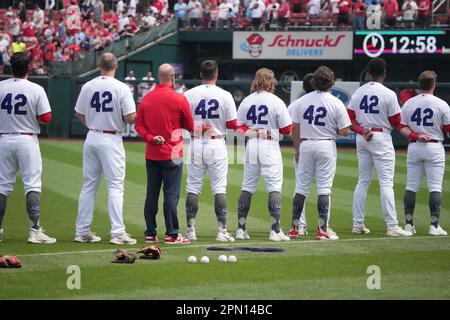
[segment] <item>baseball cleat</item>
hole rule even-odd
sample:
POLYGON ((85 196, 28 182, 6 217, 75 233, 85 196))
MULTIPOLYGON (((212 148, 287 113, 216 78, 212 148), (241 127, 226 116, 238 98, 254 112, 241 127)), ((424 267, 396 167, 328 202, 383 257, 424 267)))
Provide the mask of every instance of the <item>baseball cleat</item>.
POLYGON ((369 234, 370 232, 370 230, 364 226, 358 227, 360 226, 353 226, 352 231, 353 234, 369 234))
POLYGON ((191 241, 196 241, 197 239, 195 229, 194 227, 188 227, 186 233, 185 238, 191 241))
POLYGON ((296 226, 292 225, 291 228, 288 233, 288 237, 292 240, 298 239, 299 233, 298 228, 296 226))
POLYGON ((118 236, 112 236, 110 242, 111 244, 115 244, 120 245, 127 244, 132 245, 137 243, 137 240, 130 237, 130 235, 126 233, 123 234, 118 236))
POLYGON ((284 234, 282 230, 280 228, 280 231, 278 233, 273 230, 270 231, 269 238, 270 241, 280 242, 281 241, 290 241, 290 238, 284 234))
POLYGON ((168 244, 189 244, 190 242, 190 240, 184 237, 180 234, 176 237, 168 236, 165 237, 165 243, 168 244))
POLYGON ((235 239, 240 240, 249 240, 250 238, 250 237, 247 231, 240 228, 239 227, 236 231, 236 234, 235 239))
POLYGON ((31 228, 29 232, 28 243, 37 244, 51 244, 56 243, 56 239, 48 236, 43 232, 42 228, 38 229, 39 230, 31 228))
POLYGON ((435 227, 432 225, 430 225, 429 231, 429 235, 436 236, 446 236, 448 235, 447 231, 444 230, 440 227, 442 226, 435 227))
POLYGON ((392 229, 387 231, 387 235, 389 236, 396 237, 409 237, 413 235, 413 233, 408 231, 406 231, 397 226, 398 227, 396 227, 392 229))
POLYGON ((2 227, 0 230, 0 242, 2 242, 3 238, 4 230, 2 227))
POLYGON ((159 242, 159 240, 157 236, 156 235, 154 236, 145 236, 144 242, 147 243, 155 243, 159 242))
POLYGON ((414 226, 410 224, 406 224, 404 228, 404 230, 413 234, 416 234, 416 231, 414 226))
POLYGON ((299 226, 298 229, 298 234, 299 236, 303 236, 308 235, 307 226, 299 226))
POLYGON ((223 242, 234 242, 235 240, 229 232, 224 228, 219 228, 216 239, 216 241, 223 242))
POLYGON ((89 234, 83 235, 76 235, 75 239, 74 240, 75 242, 84 243, 93 243, 100 242, 101 240, 101 238, 94 233, 92 232, 87 233, 89 234))
POLYGON ((319 240, 338 240, 339 238, 335 232, 329 228, 327 228, 329 229, 325 232, 320 229, 320 227, 317 227, 316 239, 319 240))

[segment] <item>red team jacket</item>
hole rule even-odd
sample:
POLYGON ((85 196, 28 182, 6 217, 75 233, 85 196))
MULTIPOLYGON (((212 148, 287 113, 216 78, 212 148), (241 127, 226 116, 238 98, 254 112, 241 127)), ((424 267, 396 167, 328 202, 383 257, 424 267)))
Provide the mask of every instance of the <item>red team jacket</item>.
POLYGON ((147 142, 146 149, 146 159, 156 161, 169 160, 183 156, 183 144, 182 129, 189 131, 193 131, 194 125, 193 118, 188 101, 182 94, 177 93, 168 85, 157 85, 155 89, 147 94, 142 100, 138 109, 135 125, 136 130, 143 140, 147 142), (152 139, 158 135, 163 137, 165 141, 162 145, 154 144, 152 139))

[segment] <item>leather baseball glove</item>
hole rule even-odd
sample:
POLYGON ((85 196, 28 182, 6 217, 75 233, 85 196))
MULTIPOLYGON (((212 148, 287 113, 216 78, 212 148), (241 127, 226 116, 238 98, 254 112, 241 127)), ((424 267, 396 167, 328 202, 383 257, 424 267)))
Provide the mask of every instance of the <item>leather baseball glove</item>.
POLYGON ((149 246, 143 247, 136 253, 141 254, 139 257, 141 259, 151 259, 156 260, 160 258, 161 256, 161 249, 157 246, 151 245, 153 246, 149 246))
POLYGON ((21 268, 21 263, 17 257, 15 256, 1 256, 0 254, 0 268, 21 268))
POLYGON ((122 249, 117 249, 115 253, 115 259, 110 262, 115 263, 120 263, 131 264, 135 262, 136 258, 137 257, 133 254, 127 252, 126 250, 122 249))

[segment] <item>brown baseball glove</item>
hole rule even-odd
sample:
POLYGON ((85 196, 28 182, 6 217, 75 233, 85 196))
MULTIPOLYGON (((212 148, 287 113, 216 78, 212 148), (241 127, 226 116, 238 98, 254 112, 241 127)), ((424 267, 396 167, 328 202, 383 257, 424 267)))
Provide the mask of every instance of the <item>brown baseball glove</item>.
POLYGON ((0 268, 21 268, 21 263, 17 257, 15 256, 1 256, 0 254, 0 268))
POLYGON ((149 246, 143 247, 136 253, 141 254, 139 257, 141 259, 151 259, 156 260, 160 258, 161 256, 161 249, 157 246, 151 245, 153 246, 149 246))
POLYGON ((131 264, 135 262, 136 258, 137 257, 133 254, 127 252, 126 250, 122 249, 117 249, 115 253, 115 259, 110 262, 115 263, 120 263, 131 264))

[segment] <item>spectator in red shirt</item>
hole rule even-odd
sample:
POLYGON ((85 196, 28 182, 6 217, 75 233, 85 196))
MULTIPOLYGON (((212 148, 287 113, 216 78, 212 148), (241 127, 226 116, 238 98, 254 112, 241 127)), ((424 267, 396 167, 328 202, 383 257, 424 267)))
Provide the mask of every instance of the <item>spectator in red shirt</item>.
POLYGON ((383 5, 383 9, 385 16, 385 25, 389 27, 394 27, 396 24, 396 20, 398 9, 399 8, 397 0, 385 0, 384 4, 383 5))
POLYGON ((339 10, 338 21, 338 26, 347 26, 349 23, 349 14, 351 10, 352 2, 349 0, 339 0, 338 5, 339 10))
POLYGON ((287 0, 281 0, 280 8, 279 9, 278 14, 279 22, 281 30, 287 31, 287 25, 290 15, 290 6, 287 0))
POLYGON ((366 12, 366 8, 365 4, 363 0, 357 0, 357 3, 354 4, 353 9, 354 18, 353 21, 354 28, 357 30, 361 30, 364 29, 364 24, 366 12))
POLYGON ((410 80, 407 88, 403 89, 399 92, 399 96, 400 104, 402 107, 408 100, 416 95, 416 92, 414 88, 414 82, 411 80, 410 80))
POLYGON ((182 171, 182 158, 183 144, 182 129, 192 131, 194 127, 193 118, 188 101, 182 94, 174 92, 173 88, 175 76, 175 69, 170 64, 164 64, 159 67, 158 73, 159 83, 156 88, 145 95, 139 106, 135 125, 136 131, 146 143, 147 193, 144 212, 147 228, 145 232, 145 242, 157 242, 157 233, 156 216, 158 209, 158 201, 161 187, 163 183, 164 199, 164 213, 166 228, 165 242, 185 244, 190 242, 179 233, 179 226, 177 214, 177 206, 180 194, 182 171))
POLYGON ((158 10, 158 14, 161 14, 162 8, 163 10, 164 4, 159 0, 155 0, 152 2, 152 6, 156 8, 158 10))
POLYGON ((427 26, 429 13, 430 11, 430 0, 419 0, 418 3, 418 8, 417 25, 424 28, 427 26))
POLYGON ((52 37, 50 37, 46 39, 46 43, 44 47, 44 64, 47 68, 49 65, 50 61, 52 61, 54 53, 56 50, 56 46, 54 42, 52 37))

